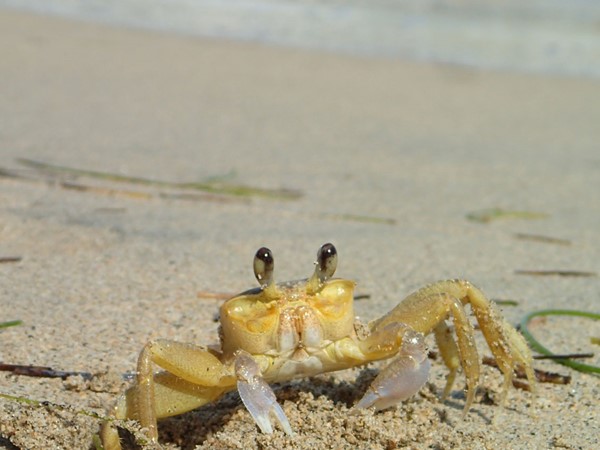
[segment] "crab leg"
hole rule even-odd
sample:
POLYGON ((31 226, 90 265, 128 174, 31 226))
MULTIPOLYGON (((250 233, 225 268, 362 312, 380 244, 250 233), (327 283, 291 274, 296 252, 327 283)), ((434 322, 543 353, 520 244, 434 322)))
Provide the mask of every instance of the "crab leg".
POLYGON ((441 398, 445 400, 450 393, 456 377, 461 362, 457 345, 453 337, 453 330, 443 321, 435 327, 434 332, 435 339, 441 354, 443 360, 446 366, 449 370, 446 380, 446 385, 441 398))
POLYGON ((471 405, 479 378, 479 360, 473 338, 473 328, 466 316, 463 304, 469 304, 478 322, 480 328, 504 376, 502 403, 511 384, 515 367, 520 364, 526 371, 530 385, 533 389, 535 385, 535 376, 533 372, 531 353, 523 337, 509 324, 503 319, 496 306, 476 287, 464 280, 449 280, 438 282, 417 291, 411 295, 383 317, 368 324, 371 330, 399 321, 406 323, 416 330, 426 334, 434 330, 443 359, 450 371, 444 393, 448 393, 452 386, 459 358, 466 376, 468 393, 464 412, 466 413, 471 405), (450 314, 453 318, 457 339, 455 343, 444 321, 450 314))
MULTIPOLYGON (((147 429, 148 436, 153 442, 158 439, 157 419, 179 414, 196 408, 214 400, 227 391, 232 390, 235 386, 235 378, 217 357, 202 347, 162 339, 149 342, 142 351, 138 359, 136 385, 128 390, 119 400, 113 411, 113 416, 118 419, 131 418, 138 419, 143 427, 147 429), (154 364, 167 371, 154 374, 154 364)), ((116 428, 109 422, 105 422, 101 429, 102 439, 106 450, 117 450, 121 448, 116 428)))
POLYGON ((245 406, 263 433, 271 434, 273 430, 270 418, 271 411, 281 426, 288 435, 292 436, 293 432, 286 416, 280 405, 278 404, 274 393, 268 384, 260 375, 260 369, 258 365, 251 355, 244 351, 239 350, 235 356, 235 369, 238 380, 237 383, 238 392, 245 406))
POLYGON ((531 352, 524 338, 502 316, 495 303, 488 300, 481 290, 474 286, 470 282, 462 280, 451 280, 437 283, 433 286, 461 299, 463 304, 470 304, 479 324, 481 330, 491 351, 504 375, 504 381, 501 400, 503 404, 512 382, 515 368, 519 366, 523 367, 526 373, 531 390, 535 391, 536 378, 533 369, 531 352))
MULTIPOLYGON (((467 317, 461 301, 447 293, 438 291, 424 292, 420 290, 406 299, 390 312, 381 318, 370 323, 369 327, 376 330, 398 320, 402 320, 415 330, 426 334, 440 326, 440 332, 444 330, 440 325, 449 314, 453 317, 455 325, 458 344, 458 353, 467 381, 467 397, 464 412, 468 411, 473 401, 480 374, 479 359, 474 339, 474 330, 467 317)), ((440 348, 444 361, 449 364, 450 374, 447 380, 445 392, 449 392, 453 383, 456 371, 456 344, 443 341, 444 343, 440 348)))

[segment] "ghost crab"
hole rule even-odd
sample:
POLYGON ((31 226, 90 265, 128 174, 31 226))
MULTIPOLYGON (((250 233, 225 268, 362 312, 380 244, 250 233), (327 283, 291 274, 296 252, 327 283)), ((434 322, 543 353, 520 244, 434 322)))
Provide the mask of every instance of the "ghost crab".
MULTIPOLYGON (((425 287, 410 295, 384 316, 365 325, 357 324, 353 309, 354 281, 332 278, 337 266, 337 252, 333 244, 325 244, 318 251, 314 274, 309 279, 276 284, 273 279, 274 262, 271 251, 263 246, 254 256, 254 273, 261 287, 246 291, 225 302, 220 309, 220 350, 161 339, 148 342, 139 355, 136 384, 123 394, 112 411, 112 416, 118 419, 131 418, 139 420, 153 442, 157 440, 157 419, 180 414, 216 400, 226 392, 237 389, 244 404, 261 430, 266 433, 272 433, 271 413, 289 436, 293 430, 268 384, 363 365, 372 361, 394 358, 378 375, 355 407, 384 409, 415 394, 427 380, 430 365, 423 336, 433 332, 443 360, 449 371, 443 397, 450 392, 460 366, 466 375, 467 392, 463 415, 470 409, 479 380, 479 359, 474 340, 474 331, 463 306, 469 304, 483 334, 504 375, 502 400, 510 387, 515 367, 520 365, 525 369, 531 388, 535 383, 530 351, 523 337, 503 319, 496 306, 476 287, 464 280, 441 281, 425 287), (453 319, 456 339, 446 321, 449 316, 453 319), (154 374, 154 364, 164 370, 154 374)), ((103 424, 101 435, 106 450, 121 449, 117 430, 110 420, 103 424)))

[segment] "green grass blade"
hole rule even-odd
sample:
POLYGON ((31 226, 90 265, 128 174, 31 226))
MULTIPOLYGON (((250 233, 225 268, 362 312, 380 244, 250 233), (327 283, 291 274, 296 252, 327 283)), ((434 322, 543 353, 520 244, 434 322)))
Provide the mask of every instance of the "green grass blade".
POLYGON ((41 171, 74 176, 81 176, 108 181, 141 185, 151 187, 201 191, 210 193, 246 197, 259 197, 284 200, 293 200, 301 197, 302 193, 296 190, 284 189, 268 189, 230 183, 225 180, 232 175, 211 177, 205 181, 195 182, 170 182, 133 176, 129 176, 106 172, 74 168, 46 163, 24 158, 17 158, 19 163, 28 167, 41 171))
POLYGON ((533 220, 547 218, 548 214, 537 212, 513 210, 508 210, 500 208, 489 208, 491 209, 486 209, 469 213, 465 216, 468 220, 481 223, 487 223, 501 219, 518 219, 533 220))
MULTIPOLYGON (((554 310, 553 309, 536 311, 528 314, 520 321, 520 331, 529 343, 531 348, 543 355, 552 356, 555 354, 541 344, 538 340, 535 339, 529 330, 528 327, 529 322, 535 317, 555 315, 558 316, 573 316, 589 318, 593 320, 600 320, 600 314, 593 313, 575 310, 554 310)), ((582 372, 589 373, 600 374, 600 367, 581 363, 574 361, 571 359, 555 359, 556 362, 582 372)))
POLYGON ((0 325, 0 329, 15 326, 22 325, 24 321, 20 320, 12 320, 14 321, 1 322, 0 325))

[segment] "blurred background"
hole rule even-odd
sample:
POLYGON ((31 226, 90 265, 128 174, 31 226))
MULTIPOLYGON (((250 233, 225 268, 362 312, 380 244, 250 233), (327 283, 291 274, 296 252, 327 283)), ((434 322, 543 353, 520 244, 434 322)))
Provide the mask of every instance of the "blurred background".
POLYGON ((36 0, 0 0, 0 5, 38 12, 114 25, 158 30, 205 37, 244 40, 274 45, 313 49, 349 54, 447 63, 481 68, 568 75, 600 76, 600 2, 593 0, 371 0, 36 0))

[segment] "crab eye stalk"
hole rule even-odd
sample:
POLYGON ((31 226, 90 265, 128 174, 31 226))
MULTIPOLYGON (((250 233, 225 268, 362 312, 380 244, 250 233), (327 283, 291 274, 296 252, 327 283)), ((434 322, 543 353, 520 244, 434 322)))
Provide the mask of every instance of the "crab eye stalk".
POLYGON ((271 250, 265 247, 261 247, 256 253, 254 258, 253 267, 255 276, 260 285, 263 289, 273 283, 274 259, 271 250))
POLYGON ((333 244, 327 243, 322 246, 317 253, 317 257, 315 273, 316 273, 320 281, 323 282, 331 278, 335 272, 337 265, 337 251, 333 244))
POLYGON ((327 243, 320 248, 317 254, 317 260, 315 263, 315 271, 307 283, 307 292, 311 293, 315 293, 321 290, 325 282, 333 276, 337 267, 337 251, 332 243, 327 243))

